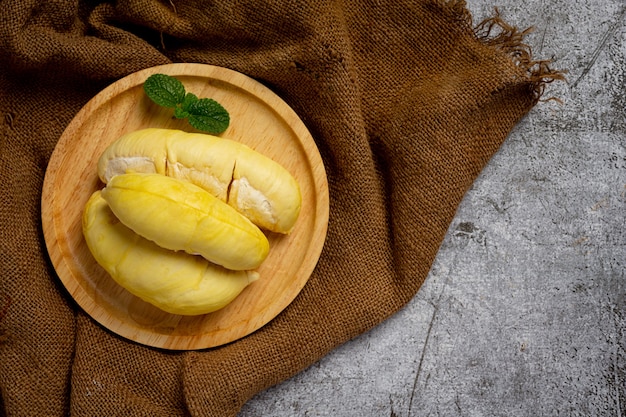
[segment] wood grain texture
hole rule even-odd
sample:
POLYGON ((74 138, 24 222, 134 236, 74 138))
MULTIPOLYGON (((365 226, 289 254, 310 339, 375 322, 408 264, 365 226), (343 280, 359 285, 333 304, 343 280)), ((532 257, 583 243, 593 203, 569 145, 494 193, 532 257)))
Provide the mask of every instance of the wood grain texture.
POLYGON ((115 333, 142 344, 166 349, 179 350, 210 348, 234 341, 255 331, 270 321, 292 301, 307 282, 320 256, 326 235, 329 212, 328 187, 323 163, 313 139, 303 123, 288 105, 267 88, 245 75, 223 68, 200 64, 171 64, 144 70, 130 75, 109 86, 87 103, 70 123, 61 137, 51 157, 44 182, 42 197, 42 225, 49 255, 61 281, 78 304, 97 321, 115 333), (268 257, 258 269, 262 278, 248 286, 238 298, 222 310, 207 315, 188 317, 168 314, 132 295, 116 284, 91 256, 82 234, 82 213, 86 202, 92 193, 104 186, 97 176, 97 160, 108 145, 125 133, 148 127, 156 127, 195 131, 186 121, 173 119, 170 109, 161 108, 150 101, 143 92, 143 81, 154 72, 178 77, 189 91, 201 97, 210 97, 221 103, 231 115, 231 125, 221 136, 242 142, 284 166, 298 181, 302 194, 302 210, 293 232, 288 235, 267 233, 271 249, 268 257))

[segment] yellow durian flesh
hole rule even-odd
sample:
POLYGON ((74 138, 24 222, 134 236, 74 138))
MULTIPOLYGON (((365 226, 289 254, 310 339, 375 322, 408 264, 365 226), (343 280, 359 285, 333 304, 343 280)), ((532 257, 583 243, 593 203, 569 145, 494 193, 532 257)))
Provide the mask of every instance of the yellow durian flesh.
POLYGON ((83 233, 87 244, 95 259, 119 285, 143 300, 169 313, 184 315, 199 315, 217 311, 230 303, 252 282, 258 279, 259 275, 254 271, 232 271, 211 263, 201 257, 165 249, 138 235, 119 221, 101 196, 101 192, 97 191, 90 197, 83 214, 83 233))
POLYGON ((132 132, 123 136, 110 145, 101 156, 98 167, 100 179, 106 183, 115 175, 131 172, 153 172, 188 181, 203 188, 221 200, 226 202, 261 228, 278 233, 289 233, 294 227, 301 209, 301 195, 299 185, 293 176, 280 164, 243 144, 232 140, 199 133, 189 133, 178 130, 151 128, 132 132))
POLYGON ((100 157, 98 161, 98 174, 102 182, 106 183, 115 175, 131 172, 150 173, 157 173, 165 175, 167 170, 167 148, 166 143, 168 139, 168 135, 156 135, 152 134, 152 129, 144 129, 123 136, 107 148, 100 157))
MULTIPOLYGON (((152 136, 166 136, 167 161, 168 163, 165 175, 187 181, 203 188, 224 202, 228 202, 228 198, 232 181, 233 174, 240 149, 242 145, 234 141, 203 134, 192 134, 181 131, 163 130, 153 131, 152 136)), ((259 170, 263 170, 260 165, 259 170)))
POLYGON ((166 249, 184 251, 190 254, 199 254, 209 261, 233 270, 248 270, 257 268, 265 259, 269 252, 269 242, 261 230, 245 217, 226 204, 194 184, 158 174, 131 173, 113 176, 102 191, 102 196, 118 219, 134 232, 166 249))
POLYGON ((282 233, 290 233, 294 226, 301 210, 301 196, 299 186, 294 177, 289 174, 285 168, 248 147, 242 145, 233 170, 232 181, 229 194, 228 203, 249 218, 252 222, 272 231, 282 233))

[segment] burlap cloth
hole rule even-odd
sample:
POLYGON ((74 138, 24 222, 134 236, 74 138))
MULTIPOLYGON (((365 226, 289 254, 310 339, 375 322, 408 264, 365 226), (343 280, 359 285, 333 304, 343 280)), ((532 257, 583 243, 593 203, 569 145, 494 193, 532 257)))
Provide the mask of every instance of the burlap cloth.
POLYGON ((341 344, 376 325, 410 301, 423 282, 464 193, 516 123, 540 100, 544 84, 560 76, 544 62, 533 61, 520 31, 507 25, 497 16, 475 27, 463 1, 423 0, 403 1, 233 1, 134 0, 128 1, 2 1, 0 17, 0 234, 0 407, 2 415, 63 416, 233 416, 252 395, 299 372, 341 344), (306 288, 282 314, 258 332, 231 344, 210 350, 183 352, 163 351, 132 343, 102 328, 74 304, 60 283, 48 259, 41 232, 40 199, 46 164, 61 133, 82 105, 108 84, 136 70, 172 62, 200 62, 231 68, 263 82, 293 107, 313 134, 324 161, 330 189, 330 219, 328 237, 320 260, 306 288))

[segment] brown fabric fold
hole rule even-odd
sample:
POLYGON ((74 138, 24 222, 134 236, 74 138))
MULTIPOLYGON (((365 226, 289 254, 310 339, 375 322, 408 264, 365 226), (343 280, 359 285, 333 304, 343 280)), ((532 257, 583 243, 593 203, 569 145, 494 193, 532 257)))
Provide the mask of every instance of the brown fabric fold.
POLYGON ((496 16, 475 29, 463 0, 277 2, 244 0, 231 2, 160 0, 50 2, 23 0, 4 5, 0 21, 0 234, 0 415, 151 416, 234 416, 250 397, 306 368, 339 345, 380 323, 407 303, 420 288, 463 195, 515 125, 540 99, 545 83, 562 76, 542 61, 534 61, 523 41, 523 33, 496 16), (228 67, 263 82, 293 107, 312 133, 323 157, 330 189, 330 223, 324 250, 311 279, 294 302, 273 321, 252 335, 225 346, 204 351, 168 352, 132 343, 101 327, 77 307, 61 285, 47 257, 40 221, 41 190, 47 162, 61 133, 82 105, 106 85, 138 69, 171 62, 196 62, 228 67))

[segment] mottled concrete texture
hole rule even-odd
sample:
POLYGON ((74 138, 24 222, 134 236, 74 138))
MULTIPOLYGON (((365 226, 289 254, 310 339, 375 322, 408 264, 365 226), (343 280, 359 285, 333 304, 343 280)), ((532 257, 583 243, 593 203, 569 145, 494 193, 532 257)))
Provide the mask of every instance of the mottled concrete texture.
POLYGON ((243 409, 240 416, 378 416, 391 417, 450 416, 626 416, 626 1, 618 0, 468 0, 468 7, 477 21, 492 14, 496 5, 506 21, 521 28, 534 26, 536 31, 527 37, 536 58, 553 58, 555 67, 569 70, 568 83, 551 84, 547 93, 562 98, 563 104, 548 102, 539 104, 516 128, 471 189, 459 209, 425 285, 406 308, 370 332, 341 347, 303 373, 254 397, 243 409))

